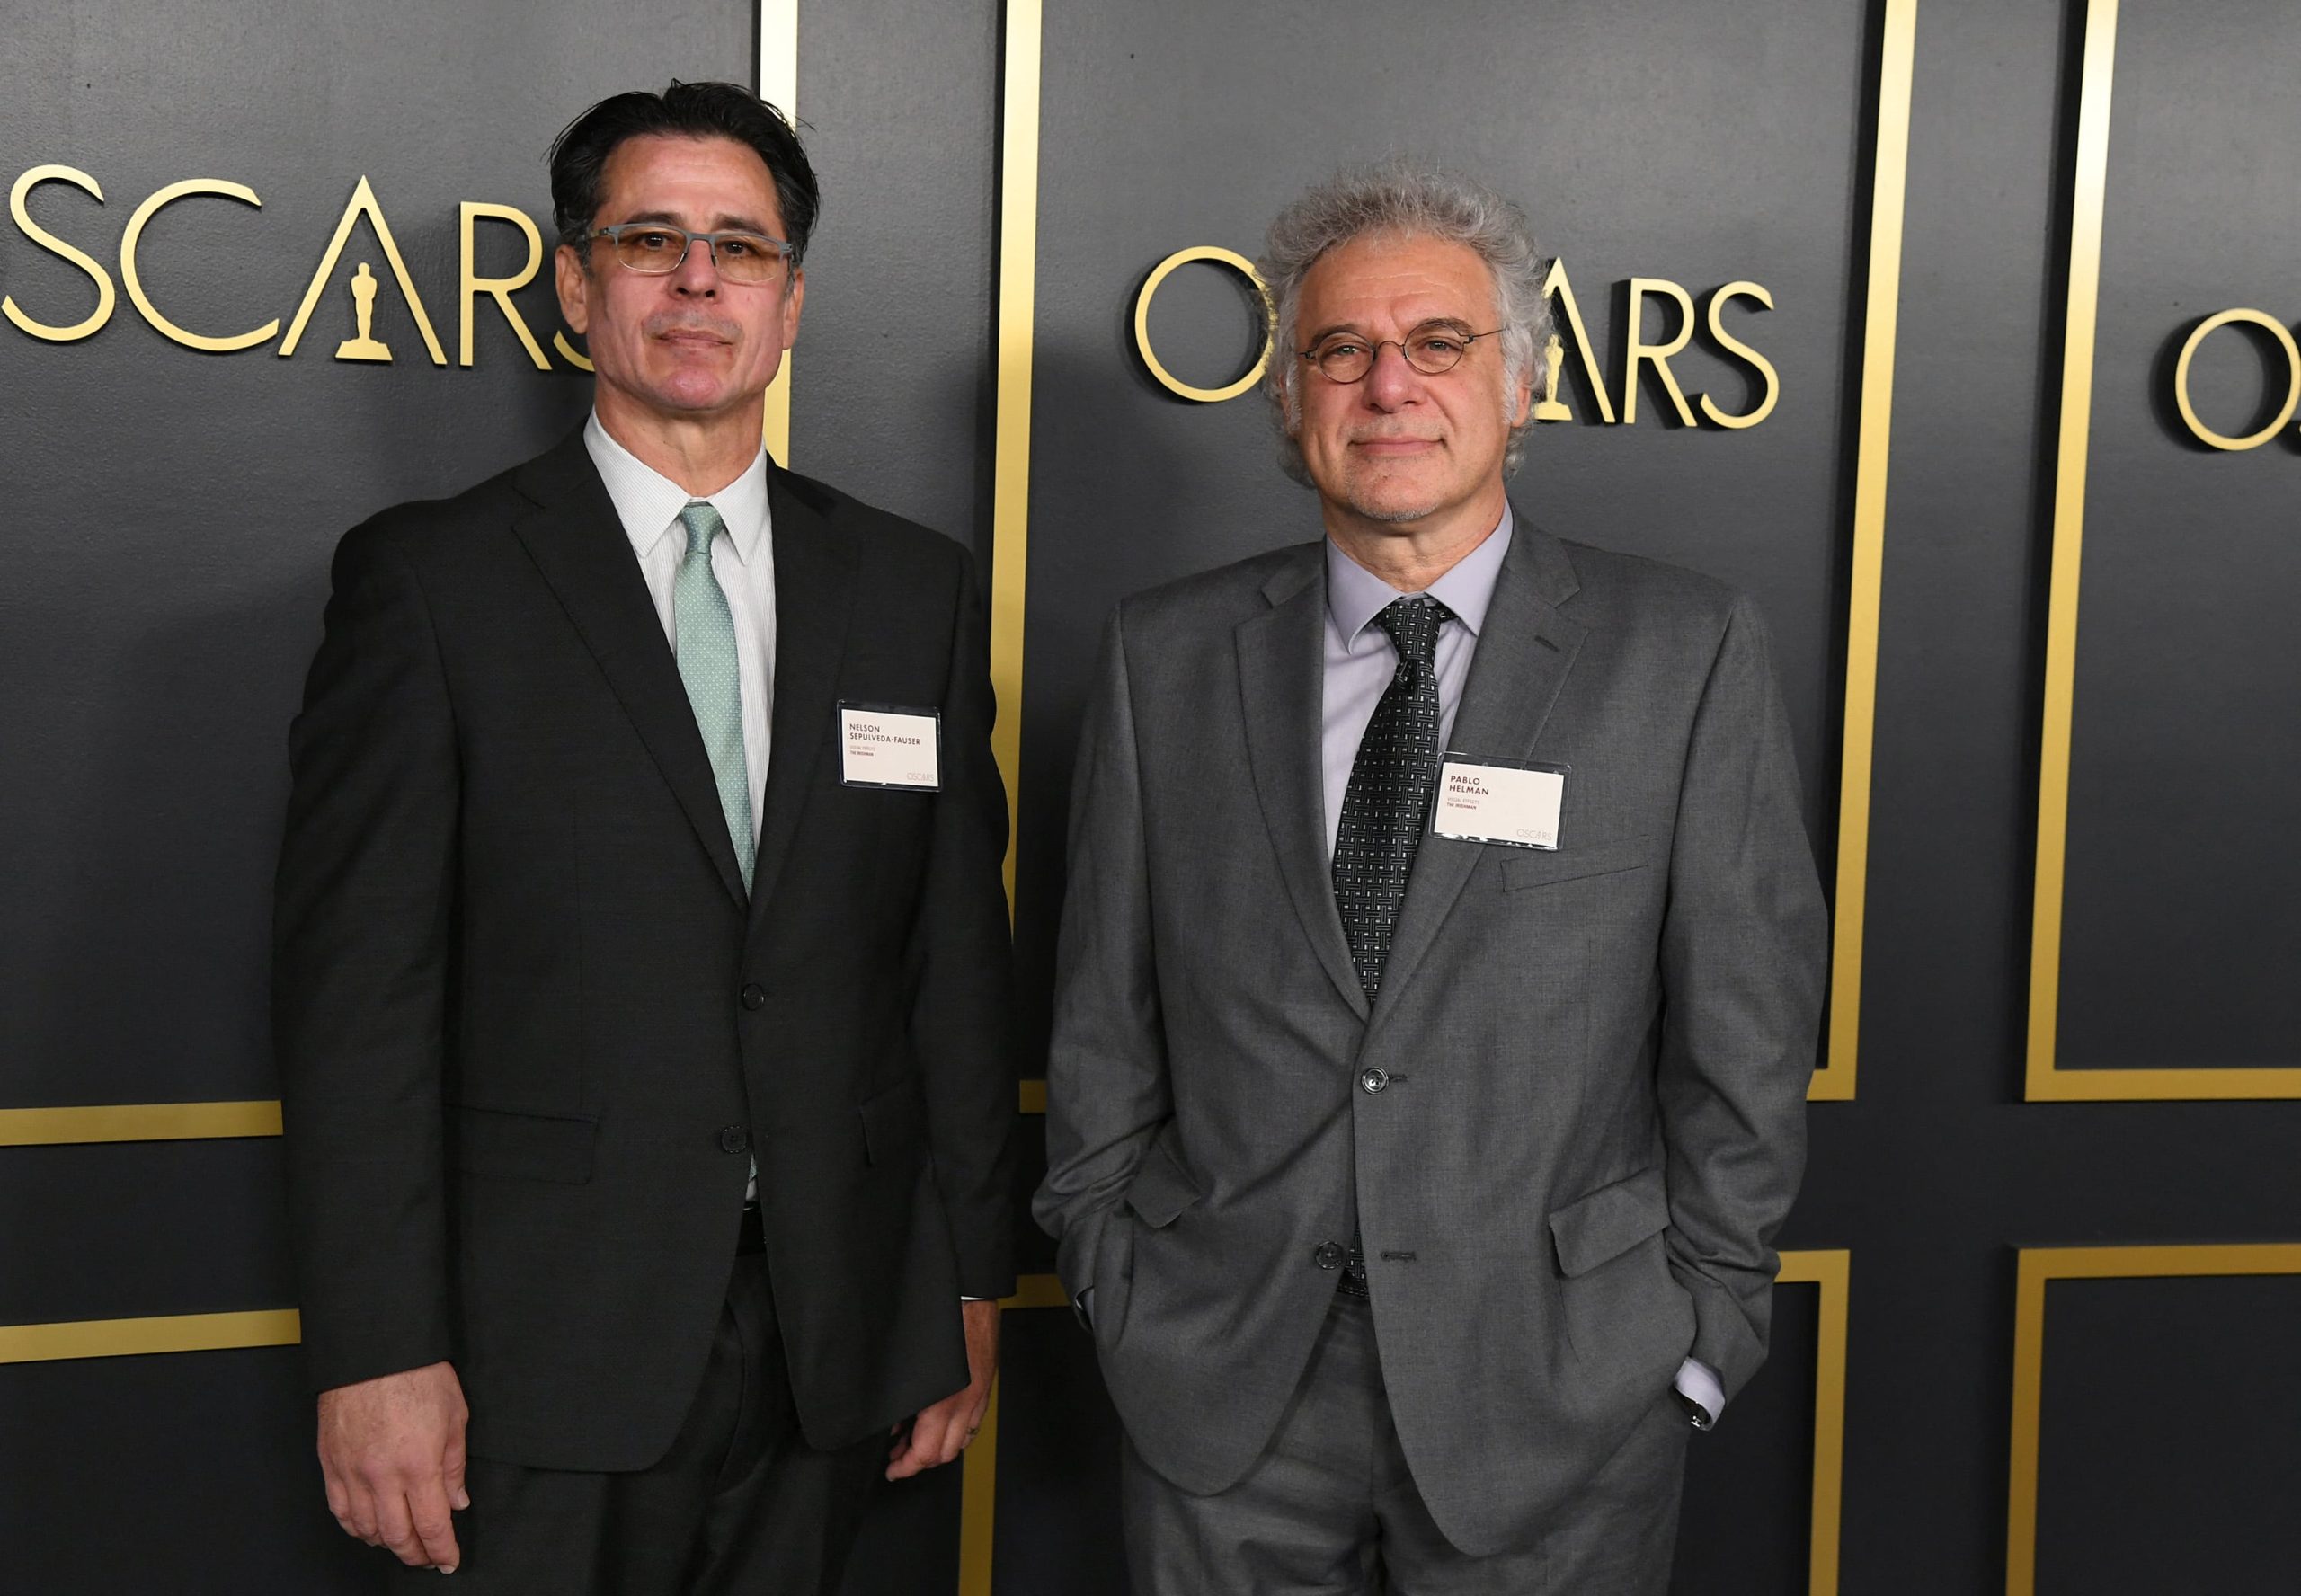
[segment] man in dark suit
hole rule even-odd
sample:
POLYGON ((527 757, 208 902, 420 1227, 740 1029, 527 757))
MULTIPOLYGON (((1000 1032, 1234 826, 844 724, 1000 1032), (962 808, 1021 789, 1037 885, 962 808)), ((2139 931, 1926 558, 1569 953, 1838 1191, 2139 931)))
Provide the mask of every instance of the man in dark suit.
MULTIPOLYGON (((1122 1497, 1135 1596, 1361 1592, 1656 1596, 1668 1583, 1686 1434, 1710 1423, 1764 1358, 1777 1228, 1797 1187, 1822 984, 1825 919, 1763 625, 1750 602, 1705 577, 1551 537, 1505 494, 1541 370, 1543 266, 1515 208, 1479 185, 1404 162, 1337 180, 1281 214, 1263 267, 1278 310, 1271 385, 1292 468, 1319 492, 1325 536, 1128 599, 1111 622, 1081 753, 1049 1072, 1049 1172, 1037 1201, 1127 1432, 1122 1497)), ((1734 1588, 1731 1547, 1707 1547, 1719 1588, 1734 1588)))
POLYGON ((563 134, 551 155, 560 301, 598 373, 593 417, 554 449, 453 499, 387 510, 342 541, 323 641, 291 739, 294 784, 277 890, 276 1016, 303 1316, 330 1507, 350 1533, 493 1592, 832 1591, 870 1483, 951 1460, 979 1423, 996 1359, 997 1298, 1011 1290, 1008 1146, 1013 1114, 1003 790, 990 751, 985 618, 966 554, 949 542, 774 465, 761 448, 762 395, 797 331, 817 188, 804 152, 781 115, 740 87, 680 84, 601 102, 563 134))

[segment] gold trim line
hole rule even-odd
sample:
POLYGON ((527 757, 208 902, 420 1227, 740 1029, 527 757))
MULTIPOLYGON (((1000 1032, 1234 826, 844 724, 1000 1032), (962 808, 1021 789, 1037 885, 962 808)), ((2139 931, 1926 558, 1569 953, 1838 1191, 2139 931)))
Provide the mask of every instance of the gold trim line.
MULTIPOLYGON (((795 126, 797 121, 799 0, 759 0, 757 16, 759 39, 758 93, 775 106, 795 126)), ((776 377, 766 389, 761 433, 766 447, 777 463, 788 468, 791 463, 790 440, 794 350, 786 350, 776 377)))
POLYGON ((1850 577, 1832 971, 1826 1063, 1808 1084, 1811 1101, 1848 1101, 1855 1096, 1884 546, 1917 0, 1885 0, 1879 89, 1850 577))
POLYGON ((110 1104, 61 1107, 0 1109, 0 1146, 58 1145, 130 1141, 274 1137, 281 1134, 281 1108, 277 1100, 110 1104))
POLYGON ((0 1364, 289 1345, 300 1342, 300 1317, 294 1308, 6 1326, 0 1326, 0 1364))
POLYGON ((2078 598, 2118 0, 2090 0, 2086 18, 2076 140, 2044 679, 2027 1058, 2027 1096, 2039 1099, 2056 1057, 2078 598))

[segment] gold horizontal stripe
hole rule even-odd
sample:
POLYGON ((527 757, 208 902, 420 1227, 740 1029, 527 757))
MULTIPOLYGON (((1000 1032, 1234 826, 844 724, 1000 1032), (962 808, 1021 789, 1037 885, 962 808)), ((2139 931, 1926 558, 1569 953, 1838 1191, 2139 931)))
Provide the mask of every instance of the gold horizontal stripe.
POLYGON ((1053 1273, 1040 1273, 1018 1277, 1016 1293, 1000 1300, 1002 1309, 1055 1308, 1068 1307, 1070 1300, 1062 1288, 1058 1276, 1053 1273))
POLYGON ((2301 1068, 2281 1067, 2102 1068, 2048 1068, 2030 1071, 2027 1099, 2044 1102, 2268 1100, 2301 1098, 2301 1068))
POLYGON ((152 1140, 276 1137, 281 1133, 280 1106, 277 1100, 112 1104, 0 1110, 0 1147, 152 1140))
POLYGON ((300 1342, 300 1317, 294 1308, 51 1323, 0 1326, 0 1364, 106 1357, 291 1345, 300 1342))

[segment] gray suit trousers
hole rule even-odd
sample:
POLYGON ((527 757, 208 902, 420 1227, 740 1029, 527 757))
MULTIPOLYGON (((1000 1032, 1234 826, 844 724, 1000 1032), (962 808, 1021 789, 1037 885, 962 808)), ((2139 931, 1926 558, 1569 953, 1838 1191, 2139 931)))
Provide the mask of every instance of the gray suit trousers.
POLYGON ((1474 1557, 1454 1548, 1436 1526, 1414 1481, 1391 1417, 1368 1303, 1337 1293, 1308 1366, 1270 1443, 1239 1483, 1213 1494, 1193 1495, 1159 1475, 1127 1443, 1123 1465, 1122 1507, 1133 1596, 1663 1596, 1668 1586, 1689 1428, 1675 1396, 1665 1388, 1625 1440, 1531 1546, 1474 1557))

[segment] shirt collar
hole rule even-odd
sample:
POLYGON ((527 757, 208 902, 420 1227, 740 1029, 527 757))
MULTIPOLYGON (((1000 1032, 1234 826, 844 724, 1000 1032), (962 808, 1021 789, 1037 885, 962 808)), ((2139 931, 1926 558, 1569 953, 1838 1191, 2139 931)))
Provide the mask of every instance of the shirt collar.
POLYGON ((594 410, 584 429, 584 442, 635 553, 643 559, 676 528, 686 536, 679 519, 681 510, 699 497, 718 510, 738 558, 748 566, 759 554, 770 528, 764 447, 733 483, 710 495, 696 496, 644 464, 609 433, 594 410))
MULTIPOLYGON (((1514 515, 1507 501, 1495 531, 1425 590, 1442 603, 1475 636, 1479 634, 1514 530, 1514 515)), ((1351 558, 1329 539, 1325 547, 1329 617, 1346 649, 1355 646, 1361 634, 1388 605, 1404 595, 1351 558)))

